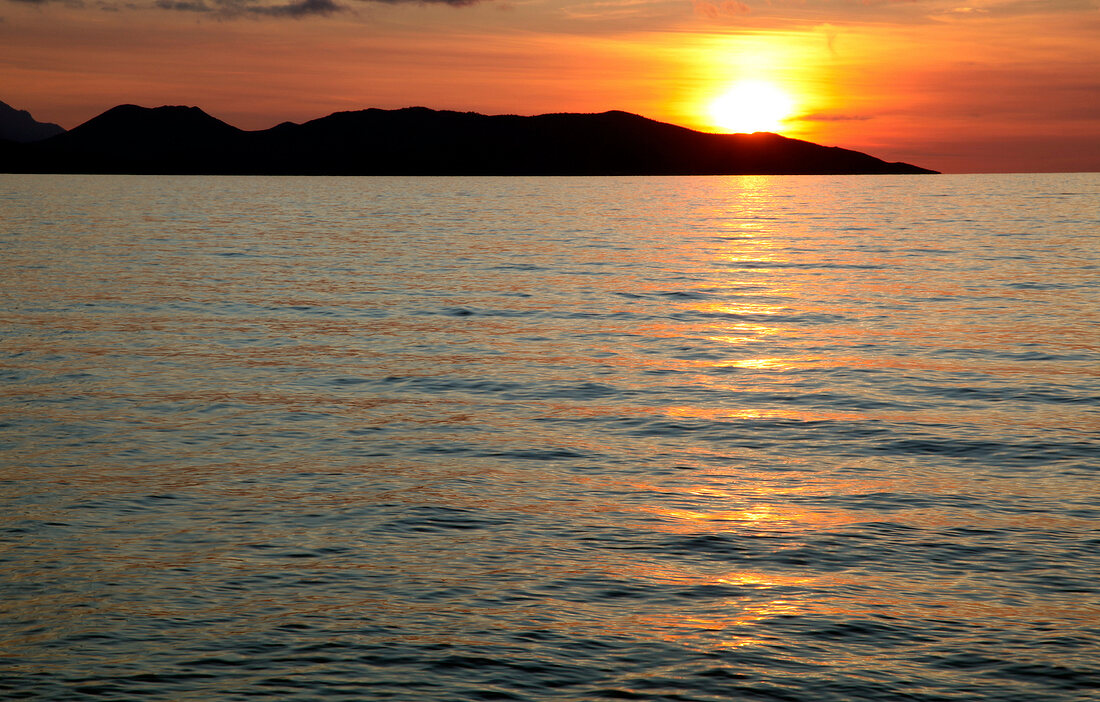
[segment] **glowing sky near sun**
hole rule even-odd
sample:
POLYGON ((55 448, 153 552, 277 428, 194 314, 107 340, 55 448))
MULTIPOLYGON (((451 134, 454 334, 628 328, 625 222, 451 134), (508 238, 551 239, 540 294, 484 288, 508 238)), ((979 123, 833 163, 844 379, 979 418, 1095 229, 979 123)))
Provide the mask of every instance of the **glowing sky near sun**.
POLYGON ((0 100, 70 128, 117 104, 190 104, 243 128, 265 128, 285 120, 302 121, 340 110, 417 105, 492 113, 590 112, 620 109, 706 131, 763 129, 947 171, 1100 170, 1100 0, 865 0, 445 0, 436 2, 339 0, 0 0, 0 100), (736 101, 752 101, 738 117, 736 101), (736 97, 746 84, 758 92, 736 97), (760 112, 782 113, 768 122, 760 112))

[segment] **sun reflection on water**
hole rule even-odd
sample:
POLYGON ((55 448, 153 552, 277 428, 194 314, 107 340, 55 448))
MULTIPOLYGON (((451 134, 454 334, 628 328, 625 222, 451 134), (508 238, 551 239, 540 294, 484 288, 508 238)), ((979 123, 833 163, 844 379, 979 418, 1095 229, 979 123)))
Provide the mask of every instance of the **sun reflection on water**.
MULTIPOLYGON (((193 203, 225 190, 227 226, 180 235, 176 251, 142 227, 115 227, 47 249, 76 254, 47 261, 41 244, 63 228, 10 244, 44 271, 15 285, 28 303, 10 313, 3 399, 12 408, 3 481, 11 587, 0 611, 25 617, 0 654, 20 657, 20 647, 53 657, 25 690, 62 671, 85 684, 154 678, 171 666, 189 674, 214 641, 247 653, 256 676, 327 670, 353 687, 370 659, 424 664, 393 668, 393 694, 472 696, 470 678, 485 673, 486 688, 535 698, 596 671, 637 671, 572 690, 579 699, 607 685, 647 698, 705 697, 736 675, 787 685, 807 671, 875 673, 880 651, 902 683, 958 664, 957 650, 978 650, 976 661, 1046 656, 1056 677, 1099 613, 1081 594, 1088 593, 1090 396, 1075 388, 1096 375, 1081 357, 1090 308, 1076 282, 1027 298, 1010 265, 948 269, 948 264, 998 255, 998 240, 976 236, 940 244, 867 208, 866 179, 709 178, 625 180, 462 182, 483 202, 506 202, 511 187, 523 193, 522 209, 505 220, 434 220, 428 215, 384 216, 424 187, 451 198, 456 182, 329 182, 353 213, 374 196, 380 213, 351 220, 257 228, 237 205, 249 197, 222 179, 193 203), (562 213, 531 224, 530 202, 557 192, 562 213), (121 267, 117 253, 144 246, 148 259, 121 267), (145 667, 116 668, 152 640, 145 667), (546 688, 529 687, 536 660, 545 662, 546 688), (942 651, 928 651, 925 629, 938 627, 942 651), (256 256, 217 257, 230 243, 256 256), (411 679, 442 681, 432 689, 406 688, 411 679), (1001 633, 1015 643, 997 649, 986 641, 1001 633), (1058 320, 1062 296, 1079 306, 1058 320), (1070 645, 1047 647, 1058 629, 1070 645), (523 684, 498 686, 511 670, 523 684), (1038 306, 1005 312, 1028 298, 1038 306), (503 668, 478 657, 500 654, 503 668)), ((276 200, 301 208, 294 180, 255 187, 284 189, 276 200)), ((225 658, 223 686, 240 684, 238 658, 225 658)), ((99 199, 90 182, 70 192, 99 199)), ((120 690, 155 697, 164 687, 120 690)), ((931 207, 908 221, 933 222, 931 207)))

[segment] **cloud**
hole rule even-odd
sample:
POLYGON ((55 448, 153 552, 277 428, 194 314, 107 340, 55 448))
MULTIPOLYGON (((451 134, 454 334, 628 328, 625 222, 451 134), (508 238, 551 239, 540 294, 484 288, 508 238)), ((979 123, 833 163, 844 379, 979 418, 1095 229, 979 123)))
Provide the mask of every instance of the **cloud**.
POLYGON ((1012 0, 1008 2, 987 4, 983 10, 991 14, 998 15, 1013 16, 1083 12, 1091 12, 1099 8, 1096 0, 1012 0))
POLYGON ((839 56, 836 46, 838 38, 840 33, 837 27, 829 23, 825 23, 814 28, 824 33, 828 50, 831 56, 835 58, 839 56))
MULTIPOLYGON (((325 16, 352 10, 350 6, 333 0, 292 0, 282 3, 265 0, 154 0, 151 6, 162 10, 208 14, 223 19, 246 17, 265 17, 299 19, 316 16, 325 16)), ((398 4, 447 5, 454 7, 462 7, 476 4, 485 0, 356 0, 360 2, 370 2, 394 5, 398 4)), ((138 9, 143 6, 127 0, 109 0, 98 3, 99 9, 112 11, 138 9)), ((6 0, 10 2, 33 5, 44 5, 57 2, 72 6, 83 6, 82 0, 6 0)))
POLYGON ((350 9, 331 0, 293 0, 285 4, 268 5, 252 0, 213 0, 213 5, 204 0, 156 0, 156 7, 166 10, 201 13, 211 13, 225 18, 244 16, 263 16, 299 19, 311 16, 323 16, 345 11, 350 9))
POLYGON ((716 19, 723 15, 742 15, 751 13, 751 8, 745 3, 738 0, 721 0, 713 2, 709 0, 693 0, 694 10, 696 14, 712 19, 716 19))
POLYGON ((873 116, 867 115, 853 115, 830 113, 812 113, 803 115, 797 117, 798 120, 803 121, 826 122, 863 121, 873 119, 873 116))
POLYGON ((328 15, 348 10, 345 6, 337 4, 331 0, 300 0, 282 5, 258 7, 252 10, 259 14, 278 17, 301 18, 314 15, 328 15))
POLYGON ((86 3, 82 0, 7 0, 10 2, 26 5, 39 6, 56 3, 71 8, 81 9, 87 7, 86 3))
MULTIPOLYGON (((195 2, 187 0, 157 0, 156 7, 162 9, 197 12, 211 12, 215 9, 201 1, 195 2)), ((105 6, 104 9, 109 9, 105 6)))
POLYGON ((363 0, 361 1, 381 2, 387 4, 443 4, 458 7, 469 6, 481 2, 481 0, 363 0))
POLYGON ((56 2, 71 8, 83 8, 87 6, 83 0, 7 0, 10 2, 27 5, 44 5, 56 2))

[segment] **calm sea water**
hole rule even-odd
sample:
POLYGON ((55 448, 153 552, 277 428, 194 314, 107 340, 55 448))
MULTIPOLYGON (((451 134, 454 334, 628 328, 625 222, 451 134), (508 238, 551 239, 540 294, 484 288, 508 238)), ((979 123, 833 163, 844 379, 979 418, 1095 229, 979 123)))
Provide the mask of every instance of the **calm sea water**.
POLYGON ((0 176, 0 697, 69 700, 988 700, 1098 700, 1100 691, 1100 174, 1005 176, 614 178, 267 178, 0 176))

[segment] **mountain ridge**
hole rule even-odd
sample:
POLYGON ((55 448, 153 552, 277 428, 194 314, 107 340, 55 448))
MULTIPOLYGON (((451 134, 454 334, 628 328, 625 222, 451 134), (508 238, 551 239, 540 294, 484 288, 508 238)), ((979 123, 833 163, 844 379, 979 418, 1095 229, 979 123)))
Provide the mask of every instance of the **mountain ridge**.
POLYGON ((286 175, 682 175, 936 173, 910 164, 890 163, 857 151, 824 146, 765 132, 750 134, 709 134, 618 110, 596 113, 551 113, 533 116, 493 115, 415 107, 386 110, 375 108, 338 112, 301 123, 285 122, 265 130, 245 131, 211 116, 196 106, 149 107, 119 104, 69 131, 33 143, 5 144, 0 149, 0 169, 12 172, 286 175))
POLYGON ((38 122, 27 110, 20 110, 0 101, 0 140, 6 140, 18 143, 27 143, 42 140, 64 132, 63 128, 57 124, 45 122, 38 122))

